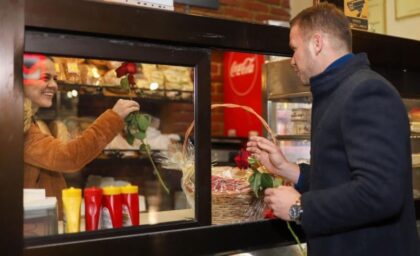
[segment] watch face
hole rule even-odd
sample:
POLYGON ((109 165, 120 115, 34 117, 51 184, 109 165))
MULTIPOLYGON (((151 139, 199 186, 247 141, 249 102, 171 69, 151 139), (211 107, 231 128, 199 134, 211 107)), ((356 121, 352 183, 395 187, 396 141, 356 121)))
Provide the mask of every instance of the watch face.
POLYGON ((294 204, 294 206, 293 204, 289 210, 289 216, 293 221, 297 221, 295 220, 299 219, 301 212, 301 207, 298 205, 294 204))

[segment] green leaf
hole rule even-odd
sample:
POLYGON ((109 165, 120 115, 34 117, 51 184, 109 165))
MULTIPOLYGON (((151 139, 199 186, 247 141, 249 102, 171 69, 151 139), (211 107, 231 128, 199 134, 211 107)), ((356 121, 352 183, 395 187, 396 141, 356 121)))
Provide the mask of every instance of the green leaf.
POLYGON ((248 178, 248 182, 251 184, 253 184, 253 183, 255 179, 255 170, 254 173, 248 178))
POLYGON ((147 134, 143 131, 139 131, 135 133, 134 136, 136 138, 140 140, 141 140, 145 139, 146 135, 147 134))
POLYGON ((273 187, 280 187, 278 186, 282 185, 283 181, 283 179, 279 177, 275 177, 273 180, 273 187))
POLYGON ((125 122, 127 123, 131 123, 131 121, 132 121, 134 117, 134 113, 132 112, 125 118, 125 122))
POLYGON ((136 116, 137 119, 137 123, 139 130, 146 131, 149 126, 151 121, 151 117, 148 115, 141 114, 136 116))
POLYGON ((269 188, 273 187, 273 178, 270 174, 266 173, 262 173, 261 176, 261 183, 260 185, 262 190, 266 190, 264 189, 269 188))
POLYGON ((252 166, 256 164, 257 162, 255 158, 253 157, 255 156, 249 156, 248 158, 248 162, 250 166, 252 166))
POLYGON ((129 82, 127 77, 125 77, 121 79, 120 82, 121 87, 126 90, 130 90, 130 87, 129 82))
POLYGON ((130 129, 126 129, 126 139, 127 143, 130 143, 128 144, 133 145, 134 141, 134 137, 131 132, 130 129))
POLYGON ((254 175, 253 182, 249 185, 251 185, 251 188, 258 199, 259 196, 259 192, 261 189, 261 173, 257 171, 254 171, 253 177, 254 175))

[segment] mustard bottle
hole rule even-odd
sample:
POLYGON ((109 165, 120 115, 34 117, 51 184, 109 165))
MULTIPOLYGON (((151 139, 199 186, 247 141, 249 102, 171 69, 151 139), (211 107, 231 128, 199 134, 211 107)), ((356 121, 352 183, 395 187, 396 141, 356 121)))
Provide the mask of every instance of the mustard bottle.
POLYGON ((62 191, 62 196, 64 216, 64 233, 74 233, 80 231, 80 213, 82 197, 81 189, 70 187, 72 188, 64 189, 62 191))

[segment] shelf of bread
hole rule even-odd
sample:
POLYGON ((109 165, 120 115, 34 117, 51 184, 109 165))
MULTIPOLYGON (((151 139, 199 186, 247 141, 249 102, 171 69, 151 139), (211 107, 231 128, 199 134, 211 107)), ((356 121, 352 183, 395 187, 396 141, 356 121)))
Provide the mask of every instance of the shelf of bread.
POLYGON ((193 101, 193 68, 189 67, 165 65, 140 63, 136 63, 137 72, 134 76, 135 83, 135 87, 131 93, 127 90, 122 89, 120 85, 121 78, 117 77, 116 69, 121 66, 123 62, 117 61, 78 58, 56 57, 52 57, 57 74, 58 82, 60 90, 65 91, 77 90, 83 93, 98 94, 102 94, 106 96, 133 97, 185 101, 193 101))
POLYGON ((130 92, 124 89, 119 86, 114 86, 104 85, 100 86, 98 85, 76 84, 69 84, 63 81, 58 81, 59 90, 66 92, 74 90, 78 90, 79 94, 102 95, 112 97, 137 97, 149 99, 154 100, 166 100, 188 102, 192 102, 193 98, 193 91, 187 91, 171 89, 157 89, 137 88, 130 92))
POLYGON ((420 153, 413 153, 412 156, 412 167, 415 168, 419 168, 420 166, 420 153))

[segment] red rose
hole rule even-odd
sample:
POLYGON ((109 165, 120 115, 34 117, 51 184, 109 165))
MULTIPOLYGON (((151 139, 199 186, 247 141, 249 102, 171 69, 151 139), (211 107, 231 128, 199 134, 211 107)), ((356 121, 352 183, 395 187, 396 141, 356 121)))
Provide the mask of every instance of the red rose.
POLYGON ((269 208, 268 208, 266 209, 265 209, 263 214, 265 219, 275 219, 276 217, 273 212, 273 210, 269 208))
POLYGON ((136 85, 136 82, 134 78, 133 74, 129 73, 131 74, 128 74, 128 80, 129 84, 133 86, 136 85))
POLYGON ((126 67, 124 64, 122 65, 116 69, 116 73, 118 78, 119 78, 127 74, 128 72, 126 67))
POLYGON ((127 71, 129 74, 133 74, 137 73, 137 67, 135 63, 133 63, 129 62, 131 63, 126 63, 126 67, 127 71))
POLYGON ((135 63, 128 62, 124 62, 121 66, 116 69, 116 73, 118 78, 123 76, 127 74, 133 74, 137 73, 137 67, 135 63))
POLYGON ((251 154, 247 151, 245 149, 241 149, 237 156, 234 159, 236 163, 237 167, 239 167, 241 169, 245 169, 249 167, 248 158, 251 154))

